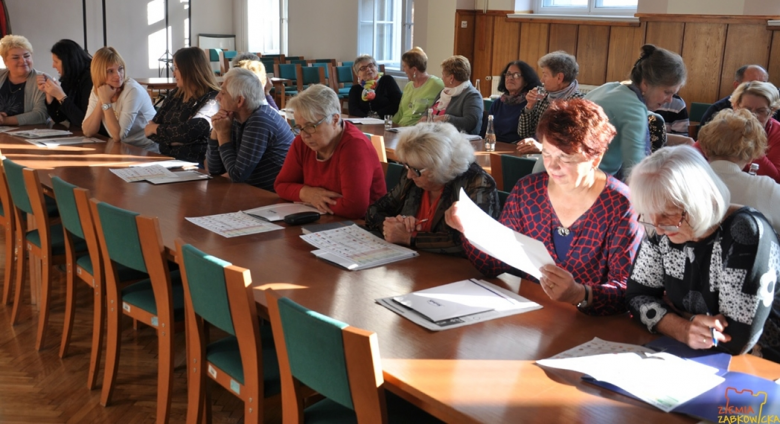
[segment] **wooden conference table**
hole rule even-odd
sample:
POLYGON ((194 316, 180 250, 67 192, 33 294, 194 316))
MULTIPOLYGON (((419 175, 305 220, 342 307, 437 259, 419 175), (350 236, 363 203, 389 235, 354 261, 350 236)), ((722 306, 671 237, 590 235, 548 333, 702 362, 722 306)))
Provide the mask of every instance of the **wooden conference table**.
MULTIPOLYGON (((546 372, 534 364, 534 360, 548 357, 597 337, 613 341, 642 344, 656 337, 626 317, 587 317, 571 306, 550 301, 538 285, 511 277, 490 280, 543 305, 541 310, 436 333, 424 329, 374 303, 373 299, 400 294, 467 278, 479 277, 479 273, 464 259, 421 252, 420 257, 364 271, 350 272, 315 258, 310 252, 314 249, 300 239, 300 227, 286 227, 282 230, 228 239, 189 223, 184 218, 241 210, 278 201, 277 195, 243 184, 233 184, 221 177, 209 180, 156 186, 145 183, 125 183, 103 166, 67 166, 41 172, 42 184, 50 185, 49 175, 56 175, 76 185, 90 189, 92 196, 120 207, 159 217, 164 244, 171 253, 177 236, 211 254, 251 270, 258 304, 265 310, 264 288, 273 288, 305 306, 348 323, 377 333, 387 388, 448 422, 665 422, 694 422, 690 417, 665 413, 650 406, 582 382, 577 376, 566 373, 546 372)), ((732 369, 776 379, 780 377, 780 365, 749 356, 737 356, 732 361, 732 369)), ((53 163, 28 159, 22 163, 53 163)), ((334 217, 323 217, 322 222, 338 220, 334 217)), ((6 143, 1 137, 0 148, 6 143)))

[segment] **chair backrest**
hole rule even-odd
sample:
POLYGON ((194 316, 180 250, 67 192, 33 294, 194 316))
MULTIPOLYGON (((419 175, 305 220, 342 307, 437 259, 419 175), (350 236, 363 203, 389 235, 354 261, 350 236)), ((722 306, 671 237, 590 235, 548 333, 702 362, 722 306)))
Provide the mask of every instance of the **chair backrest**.
POLYGON ((399 182, 405 170, 404 169, 403 165, 393 162, 388 162, 387 170, 385 174, 386 186, 388 192, 390 192, 399 182))
POLYGON ((311 67, 321 67, 324 71, 324 73, 325 79, 329 81, 330 79, 329 75, 330 75, 329 69, 330 67, 330 63, 320 62, 309 63, 311 67))
POLYGON ((333 72, 334 78, 332 79, 334 83, 334 90, 338 91, 339 85, 343 84, 345 88, 353 85, 353 74, 351 66, 338 66, 333 68, 333 72))
POLYGON ((385 145, 383 136, 366 133, 364 133, 368 138, 371 142, 377 153, 380 162, 384 163, 387 162, 387 157, 385 145))
POLYGON ((141 214, 121 209, 104 202, 98 202, 93 199, 93 206, 94 218, 104 257, 106 263, 113 261, 140 272, 149 272, 145 262, 136 218, 141 214))
POLYGON ((308 61, 304 59, 288 59, 287 62, 289 64, 298 64, 302 66, 308 66, 308 61))
MULTIPOLYGON (((58 208, 63 225, 68 232, 85 240, 91 262, 93 276, 102 276, 102 260, 89 201, 89 191, 66 182, 55 175, 52 179, 52 185, 57 201, 58 208)), ((102 279, 97 281, 102 283, 102 279)))
POLYGON ((278 64, 274 64, 274 75, 279 78, 283 78, 291 80, 294 85, 297 77, 296 65, 292 64, 286 64, 280 63, 278 64))
POLYGON ((295 65, 296 67, 297 77, 296 82, 299 93, 312 84, 320 84, 327 85, 327 82, 325 78, 324 69, 320 67, 304 67, 300 65, 295 65))
POLYGON ((335 402, 355 411, 359 423, 384 423, 387 417, 377 337, 375 333, 355 328, 321 314, 307 309, 287 298, 281 298, 269 288, 265 292, 279 361, 282 386, 282 398, 290 399, 283 407, 283 416, 291 418, 289 422, 302 422, 303 398, 296 391, 296 380, 335 402))
POLYGON ((354 66, 354 61, 344 61, 343 63, 342 61, 340 66, 345 66, 350 68, 350 72, 351 71, 353 64, 354 66))
POLYGON ((314 59, 314 63, 323 63, 330 64, 334 66, 336 65, 336 60, 334 59, 314 59))
POLYGON ((305 60, 305 57, 303 56, 284 56, 284 60, 288 61, 293 60, 305 60))
POLYGON ((693 102, 692 101, 690 110, 689 117, 690 122, 700 122, 704 114, 711 105, 711 104, 707 103, 703 103, 693 102))
POLYGON ((231 264, 201 251, 189 244, 185 245, 177 239, 177 255, 187 296, 191 302, 194 313, 228 334, 235 336, 236 334, 231 316, 225 277, 226 268, 231 264))
POLYGON ((0 160, 0 214, 3 218, 8 220, 13 221, 13 204, 11 196, 6 178, 5 172, 3 168, 2 162, 0 160))
POLYGON ((13 204, 20 210, 28 214, 34 214, 30 201, 25 185, 23 173, 24 167, 8 159, 3 159, 3 165, 9 190, 13 204))
POLYGON ((220 55, 221 49, 209 49, 209 58, 210 62, 218 62, 220 59, 220 55))
POLYGON ((261 58, 260 60, 263 64, 267 73, 274 73, 275 71, 274 65, 277 63, 273 58, 268 59, 266 58, 261 58))
POLYGON ((66 182, 55 175, 52 179, 52 184, 55 195, 60 216, 64 227, 71 233, 83 239, 84 235, 74 192, 78 187, 66 182))
POLYGON ((518 180, 523 177, 532 173, 536 160, 529 158, 525 158, 508 155, 501 155, 502 176, 503 184, 503 190, 511 192, 518 180))

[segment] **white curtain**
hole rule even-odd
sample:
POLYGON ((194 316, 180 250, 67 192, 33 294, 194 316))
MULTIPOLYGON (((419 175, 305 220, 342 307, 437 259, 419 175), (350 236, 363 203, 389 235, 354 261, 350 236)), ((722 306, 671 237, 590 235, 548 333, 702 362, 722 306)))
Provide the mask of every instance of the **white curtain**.
POLYGON ((240 52, 244 52, 248 51, 248 0, 233 0, 233 9, 234 13, 233 20, 233 25, 236 37, 236 50, 240 52))

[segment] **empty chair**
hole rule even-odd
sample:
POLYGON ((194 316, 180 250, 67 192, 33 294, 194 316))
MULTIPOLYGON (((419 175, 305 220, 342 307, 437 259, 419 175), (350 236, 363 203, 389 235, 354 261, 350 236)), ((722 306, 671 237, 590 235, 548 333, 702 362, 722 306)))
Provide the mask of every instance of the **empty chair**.
POLYGON ((166 423, 170 407, 173 376, 173 342, 175 321, 183 321, 184 315, 183 289, 177 271, 172 274, 167 261, 157 218, 144 216, 92 199, 91 208, 105 268, 106 284, 107 324, 105 369, 100 403, 105 406, 110 402, 114 389, 120 353, 121 314, 124 314, 155 329, 158 337, 158 348, 157 423, 166 423), (148 279, 120 288, 119 264, 139 272, 144 272, 150 275, 148 279))
POLYGON ((309 62, 307 60, 301 59, 288 59, 287 62, 289 64, 295 64, 303 66, 308 66, 309 62))
POLYGON ((328 85, 332 85, 330 83, 330 72, 331 64, 328 62, 314 62, 309 64, 309 66, 314 67, 321 67, 323 70, 326 83, 324 84, 328 85))
POLYGON ((338 95, 340 99, 348 99, 351 86, 354 84, 354 78, 352 68, 351 66, 338 66, 332 68, 332 73, 333 77, 331 80, 331 86, 338 95))
POLYGON ((296 80, 297 90, 295 94, 304 90, 313 84, 320 84, 327 85, 327 82, 325 78, 324 68, 318 67, 303 67, 299 65, 296 65, 296 70, 297 76, 296 80))
POLYGON ((411 423, 441 422, 433 417, 393 394, 384 390, 377 337, 375 333, 353 327, 303 307, 287 298, 281 298, 272 289, 264 290, 268 308, 279 362, 282 390, 282 412, 285 423, 330 422, 384 423, 388 422, 411 423), (320 393, 326 398, 304 409, 304 386, 320 393))
POLYGON ((206 392, 207 375, 237 397, 244 401, 244 423, 263 423, 263 399, 280 393, 279 372, 270 325, 261 325, 252 291, 250 271, 237 267, 205 253, 190 245, 176 240, 177 258, 182 274, 186 307, 188 399, 187 423, 202 423, 204 411, 204 399, 208 399, 206 392), (207 343, 205 327, 207 323, 229 334, 226 338, 207 343))
MULTIPOLYGON (((289 80, 284 82, 286 86, 295 87, 297 84, 297 74, 296 65, 290 64, 279 63, 274 65, 274 77, 281 78, 289 80)), ((295 90, 285 88, 285 96, 290 96, 290 92, 295 90)))
MULTIPOLYGON (((41 264, 40 289, 38 306, 39 310, 38 328, 36 342, 36 349, 40 350, 43 345, 50 309, 49 304, 53 267, 65 263, 65 243, 61 224, 52 224, 51 216, 57 217, 56 202, 45 200, 38 176, 35 170, 24 167, 5 158, 3 165, 14 208, 16 234, 15 247, 17 254, 15 269, 16 273, 15 293, 11 319, 12 324, 16 324, 23 291, 23 282, 26 271, 24 251, 41 264), (28 214, 34 216, 37 228, 26 232, 28 214)), ((82 241, 76 248, 84 251, 85 246, 82 241)), ((37 283, 31 278, 31 284, 37 283)), ((12 272, 12 268, 5 271, 12 272)))

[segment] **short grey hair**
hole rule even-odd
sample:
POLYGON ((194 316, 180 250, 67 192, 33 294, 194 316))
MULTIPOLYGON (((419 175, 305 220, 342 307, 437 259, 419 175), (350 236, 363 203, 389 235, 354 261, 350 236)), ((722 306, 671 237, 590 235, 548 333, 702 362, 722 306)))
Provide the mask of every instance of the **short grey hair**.
POLYGON ((430 172, 430 180, 440 184, 445 184, 466 171, 475 160, 474 149, 464 134, 460 133, 451 123, 422 123, 402 130, 396 149, 396 155, 401 162, 408 163, 430 172))
POLYGON ((312 84, 306 89, 295 96, 288 102, 288 107, 301 116, 306 122, 315 122, 327 116, 334 115, 341 116, 341 105, 337 95, 331 88, 321 84, 312 84))
POLYGON ((660 149, 642 161, 632 169, 629 179, 630 199, 633 206, 639 215, 662 214, 669 205, 683 209, 687 214, 687 222, 692 227, 694 237, 700 237, 713 227, 720 224, 726 214, 730 204, 730 193, 727 187, 714 172, 701 154, 690 146, 682 145, 660 149))
POLYGON ((352 69, 355 75, 359 74, 358 73, 358 70, 362 63, 373 63, 376 67, 377 65, 376 61, 373 56, 367 54, 363 54, 363 55, 358 56, 355 60, 353 64, 352 69))
POLYGON ((223 84, 225 90, 231 97, 235 101, 240 96, 244 97, 247 106, 249 110, 253 111, 259 107, 265 100, 265 94, 259 78, 252 72, 246 69, 240 68, 232 68, 225 76, 223 84))
POLYGON ((538 66, 541 68, 548 68, 551 72, 553 77, 562 72, 564 76, 564 82, 570 83, 576 79, 579 71, 579 67, 575 57, 567 52, 561 50, 549 53, 541 57, 538 62, 538 66))
POLYGON ((744 95, 749 94, 763 98, 767 101, 768 105, 772 112, 780 109, 780 95, 777 88, 772 84, 768 82, 754 81, 741 83, 735 90, 729 98, 733 108, 738 108, 744 95))
POLYGON ((241 53, 236 55, 231 62, 231 66, 233 67, 237 67, 241 61, 247 60, 252 61, 260 61, 260 57, 253 53, 245 52, 246 53, 241 53))

